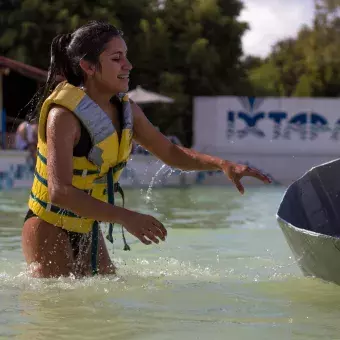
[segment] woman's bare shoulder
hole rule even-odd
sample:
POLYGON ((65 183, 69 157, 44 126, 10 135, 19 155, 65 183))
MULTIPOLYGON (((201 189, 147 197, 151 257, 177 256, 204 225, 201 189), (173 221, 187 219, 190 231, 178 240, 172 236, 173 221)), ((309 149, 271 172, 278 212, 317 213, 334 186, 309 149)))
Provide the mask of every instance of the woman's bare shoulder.
POLYGON ((47 135, 54 135, 54 137, 62 136, 62 137, 67 139, 71 137, 77 142, 80 136, 80 125, 79 121, 76 117, 71 111, 64 107, 59 105, 53 105, 50 109, 48 115, 46 129, 47 135))

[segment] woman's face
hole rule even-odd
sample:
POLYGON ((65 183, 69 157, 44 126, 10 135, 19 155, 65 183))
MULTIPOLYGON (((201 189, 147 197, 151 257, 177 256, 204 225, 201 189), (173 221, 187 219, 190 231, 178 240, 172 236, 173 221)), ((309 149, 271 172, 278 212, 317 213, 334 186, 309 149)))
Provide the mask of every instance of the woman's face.
POLYGON ((98 87, 103 91, 114 94, 122 92, 127 92, 129 89, 129 74, 132 68, 131 64, 127 58, 127 47, 123 38, 119 37, 114 37, 107 43, 106 48, 99 56, 99 60, 101 67, 95 71, 92 77, 98 87))

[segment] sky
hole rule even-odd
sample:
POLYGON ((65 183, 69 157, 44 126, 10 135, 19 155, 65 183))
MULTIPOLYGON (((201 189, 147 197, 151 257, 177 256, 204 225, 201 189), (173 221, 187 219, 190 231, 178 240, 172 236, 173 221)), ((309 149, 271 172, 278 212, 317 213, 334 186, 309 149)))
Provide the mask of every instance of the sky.
POLYGON ((239 19, 247 22, 250 28, 243 37, 243 50, 246 55, 254 55, 264 57, 270 53, 272 44, 282 39, 295 36, 303 24, 311 25, 314 15, 314 0, 241 0, 244 4, 244 10, 242 11, 239 19))

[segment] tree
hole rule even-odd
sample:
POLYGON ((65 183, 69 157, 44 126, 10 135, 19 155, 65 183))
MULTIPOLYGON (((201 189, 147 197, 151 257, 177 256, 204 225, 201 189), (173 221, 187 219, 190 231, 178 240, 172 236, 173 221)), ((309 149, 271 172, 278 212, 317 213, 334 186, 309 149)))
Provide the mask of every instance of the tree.
POLYGON ((0 46, 5 56, 39 67, 47 69, 49 62, 49 52, 51 40, 57 34, 71 31, 89 20, 96 19, 108 21, 122 29, 129 48, 129 57, 134 67, 131 78, 131 88, 140 85, 148 89, 168 95, 176 99, 175 104, 146 108, 147 116, 166 133, 177 133, 187 146, 191 141, 192 96, 244 94, 249 90, 247 74, 240 60, 242 53, 241 38, 248 25, 237 20, 242 7, 240 0, 156 0, 104 0, 76 2, 72 0, 24 0, 20 1, 12 0, 10 5, 3 6, 0 36, 0 46))
POLYGON ((168 133, 173 128, 185 132, 181 136, 185 143, 189 145, 191 138, 192 114, 192 96, 241 94, 246 92, 247 78, 239 60, 242 55, 241 38, 247 27, 245 23, 238 22, 237 18, 242 7, 240 2, 235 0, 226 1, 208 0, 166 0, 153 19, 141 21, 141 32, 138 38, 139 45, 138 76, 133 80, 145 87, 149 86, 172 96, 176 99, 176 104, 162 108, 162 116, 150 108, 150 115, 157 120, 158 125, 163 129, 167 127, 168 133))
POLYGON ((255 94, 260 95, 264 93, 271 95, 294 96, 324 96, 328 97, 339 96, 340 92, 340 60, 339 56, 340 42, 340 0, 320 0, 315 1, 316 11, 314 22, 312 27, 302 27, 296 38, 279 41, 274 47, 271 52, 262 65, 255 66, 249 71, 250 79, 255 94), (265 92, 262 84, 258 83, 260 79, 266 79, 265 92))

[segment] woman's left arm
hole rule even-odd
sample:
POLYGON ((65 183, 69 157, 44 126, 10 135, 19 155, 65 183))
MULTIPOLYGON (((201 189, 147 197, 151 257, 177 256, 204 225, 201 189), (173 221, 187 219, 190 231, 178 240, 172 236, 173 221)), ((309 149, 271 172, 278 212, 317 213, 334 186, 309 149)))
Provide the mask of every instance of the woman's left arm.
POLYGON ((194 170, 222 170, 235 185, 242 194, 245 190, 240 182, 241 177, 247 176, 254 177, 266 183, 271 183, 270 179, 259 171, 242 164, 238 164, 216 157, 200 153, 190 149, 180 146, 174 144, 160 132, 156 129, 146 117, 140 107, 131 101, 131 105, 134 119, 134 139, 147 150, 162 161, 169 166, 183 170, 189 171, 194 170))

